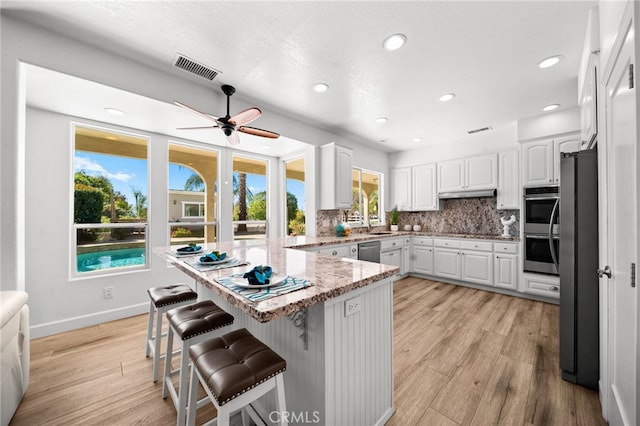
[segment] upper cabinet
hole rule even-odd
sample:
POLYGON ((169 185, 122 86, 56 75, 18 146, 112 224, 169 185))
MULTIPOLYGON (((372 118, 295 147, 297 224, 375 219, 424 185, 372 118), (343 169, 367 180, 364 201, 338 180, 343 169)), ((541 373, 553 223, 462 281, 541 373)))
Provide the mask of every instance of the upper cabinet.
POLYGON ((493 189, 497 188, 498 184, 497 179, 498 175, 497 170, 497 154, 488 154, 486 155, 478 156, 461 159, 439 162, 437 166, 437 193, 493 189))
POLYGON ((410 167, 396 168, 390 170, 391 180, 391 207, 395 206, 402 211, 420 211, 439 210, 441 207, 441 201, 437 198, 436 185, 436 164, 432 163, 410 167))
POLYGON ((587 68, 587 72, 580 96, 581 139, 581 149, 586 149, 592 147, 595 142, 597 134, 597 114, 596 89, 597 85, 596 72, 596 66, 598 55, 597 53, 590 53, 587 68))
POLYGON ((320 209, 348 209, 352 207, 352 160, 353 150, 331 143, 320 147, 321 171, 320 194, 320 209))
POLYGON ((579 150, 581 145, 580 136, 576 134, 565 137, 537 142, 528 143, 523 145, 523 186, 551 185, 560 184, 560 162, 561 154, 565 152, 575 152, 579 150))
POLYGON ((498 177, 497 205, 498 209, 519 209, 521 205, 519 170, 519 150, 512 150, 510 151, 502 152, 498 154, 498 166, 499 170, 498 177))

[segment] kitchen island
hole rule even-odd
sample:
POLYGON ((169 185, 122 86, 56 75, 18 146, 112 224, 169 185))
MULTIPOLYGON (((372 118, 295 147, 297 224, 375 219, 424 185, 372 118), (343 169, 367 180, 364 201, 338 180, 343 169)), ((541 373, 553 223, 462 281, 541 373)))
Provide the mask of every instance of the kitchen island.
MULTIPOLYGON (((204 245, 204 253, 217 250, 250 264, 231 268, 205 271, 192 266, 199 255, 181 258, 172 255, 169 248, 154 248, 154 253, 164 258, 195 281, 199 299, 210 299, 235 317, 235 323, 228 329, 246 328, 285 359, 288 366, 284 376, 288 414, 291 424, 307 423, 331 425, 368 425, 383 424, 393 415, 392 342, 393 310, 393 280, 399 271, 397 267, 349 259, 326 256, 295 249, 297 238, 237 241, 204 245), (306 281, 310 286, 288 293, 254 303, 218 281, 249 270, 257 265, 270 265, 274 272, 306 281)), ((272 412, 275 402, 272 395, 268 393, 253 407, 268 424, 279 416, 272 412)))

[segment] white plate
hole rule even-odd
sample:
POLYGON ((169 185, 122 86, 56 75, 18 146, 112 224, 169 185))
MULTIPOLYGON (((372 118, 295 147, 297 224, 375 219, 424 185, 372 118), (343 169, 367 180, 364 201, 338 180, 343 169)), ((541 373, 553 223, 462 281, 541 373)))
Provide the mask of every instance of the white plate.
POLYGON ((287 276, 288 275, 272 273, 269 284, 252 285, 248 283, 248 279, 241 277, 232 277, 231 280, 234 285, 244 288, 255 289, 268 288, 280 285, 286 280, 287 276))
POLYGON ((200 253, 203 251, 202 246, 200 249, 195 251, 189 252, 180 252, 176 250, 175 252, 174 252, 176 256, 189 256, 200 253))
POLYGON ((198 264, 203 265, 215 265, 222 264, 232 261, 230 260, 234 260, 234 258, 228 256, 221 260, 215 261, 207 261, 205 262, 198 260, 198 264))

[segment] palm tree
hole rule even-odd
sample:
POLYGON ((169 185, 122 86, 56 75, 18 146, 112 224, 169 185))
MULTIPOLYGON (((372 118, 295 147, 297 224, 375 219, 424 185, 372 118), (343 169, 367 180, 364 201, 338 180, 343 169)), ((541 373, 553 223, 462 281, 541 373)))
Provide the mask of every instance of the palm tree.
POLYGON ((184 190, 189 191, 199 191, 204 192, 205 188, 204 182, 199 174, 193 173, 185 182, 184 186, 184 190))
POLYGON ((135 201, 134 212, 137 218, 145 218, 147 215, 147 211, 146 207, 147 197, 143 194, 139 188, 131 187, 134 197, 135 201))
MULTIPOLYGON (((247 194, 248 192, 246 184, 246 173, 238 173, 238 210, 239 221, 247 221, 247 194)), ((247 228, 246 224, 238 224, 238 232, 246 232, 247 228)))

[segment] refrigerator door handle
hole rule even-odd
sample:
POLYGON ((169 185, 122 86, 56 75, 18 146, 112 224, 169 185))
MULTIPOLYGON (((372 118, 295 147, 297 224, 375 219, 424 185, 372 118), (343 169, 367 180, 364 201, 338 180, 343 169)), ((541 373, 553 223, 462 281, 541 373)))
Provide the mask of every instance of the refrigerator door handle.
POLYGON ((560 199, 558 198, 555 203, 551 215, 549 225, 549 237, 548 235, 550 251, 554 265, 559 273, 559 264, 557 256, 554 245, 553 231, 554 219, 556 215, 558 208, 560 199))

